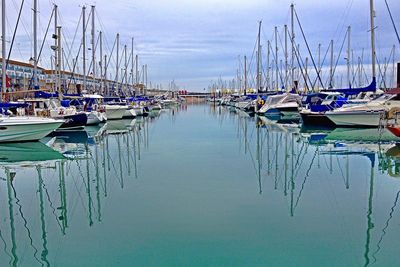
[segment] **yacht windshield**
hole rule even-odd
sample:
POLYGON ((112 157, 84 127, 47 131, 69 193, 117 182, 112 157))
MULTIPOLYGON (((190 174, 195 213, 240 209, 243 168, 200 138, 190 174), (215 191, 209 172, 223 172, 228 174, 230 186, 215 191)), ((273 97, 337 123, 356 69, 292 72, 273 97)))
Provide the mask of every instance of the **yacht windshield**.
POLYGON ((391 99, 395 97, 396 97, 396 95, 388 94, 385 94, 378 96, 372 100, 377 101, 386 101, 391 99))

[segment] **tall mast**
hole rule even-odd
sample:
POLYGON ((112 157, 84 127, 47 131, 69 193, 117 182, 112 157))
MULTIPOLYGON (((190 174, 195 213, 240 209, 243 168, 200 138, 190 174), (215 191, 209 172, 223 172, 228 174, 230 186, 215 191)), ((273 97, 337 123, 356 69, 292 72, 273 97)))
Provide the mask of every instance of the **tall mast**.
MULTIPOLYGON (((58 39, 57 41, 58 35, 58 13, 58 7, 55 3, 54 6, 54 32, 55 36, 54 41, 54 46, 57 47, 58 47, 58 39)), ((54 50, 55 66, 57 66, 57 61, 58 52, 56 49, 54 50)), ((53 79, 57 79, 56 76, 58 76, 58 70, 56 67, 55 70, 51 71, 53 72, 53 79)), ((57 83, 55 83, 55 86, 54 91, 57 91, 57 83)))
POLYGON ((128 62, 127 59, 127 45, 124 45, 124 65, 125 69, 124 74, 124 82, 125 80, 124 85, 125 93, 126 93, 128 88, 127 87, 128 85, 127 80, 128 82, 127 75, 128 62))
POLYGON ((271 89, 271 88, 270 84, 271 86, 270 71, 270 42, 268 39, 267 44, 267 75, 266 79, 267 79, 266 83, 267 85, 267 89, 271 89))
POLYGON ((82 23, 83 29, 82 27, 83 32, 82 41, 83 59, 83 66, 82 64, 83 70, 83 83, 82 90, 83 92, 86 88, 86 15, 85 17, 86 6, 83 6, 82 9, 82 23))
MULTIPOLYGON (((138 55, 136 55, 135 60, 135 75, 136 87, 138 86, 139 82, 139 78, 138 63, 138 55)), ((139 94, 141 93, 140 91, 140 87, 139 90, 139 94)))
POLYGON ((334 61, 333 46, 333 40, 331 40, 330 45, 331 51, 330 68, 330 75, 329 84, 329 88, 333 88, 333 66, 334 62, 332 61, 334 61))
POLYGON ((288 29, 287 25, 284 25, 285 37, 285 69, 285 84, 284 84, 286 92, 288 89, 288 37, 288 29))
POLYGON ((392 88, 396 88, 397 83, 396 85, 395 74, 395 45, 393 45, 393 58, 392 58, 393 60, 392 65, 393 63, 392 68, 392 81, 393 83, 392 88))
POLYGON ((294 23, 294 4, 291 4, 291 42, 292 49, 291 47, 292 52, 291 59, 291 78, 292 86, 294 89, 295 85, 295 80, 294 76, 295 76, 294 70, 295 52, 295 42, 294 23))
POLYGON ((100 31, 99 34, 99 38, 100 56, 100 65, 99 63, 100 71, 100 93, 103 94, 104 94, 103 89, 104 91, 104 84, 103 67, 103 44, 102 35, 102 31, 100 31))
POLYGON ((144 87, 145 81, 145 75, 144 77, 145 73, 145 67, 146 66, 142 65, 142 73, 141 77, 142 75, 141 79, 142 77, 142 82, 141 82, 144 87))
POLYGON ((348 40, 347 57, 347 84, 351 89, 350 66, 351 48, 350 46, 351 46, 350 38, 351 34, 351 26, 348 26, 348 40))
POLYGON ((96 60, 95 41, 95 6, 93 5, 91 6, 92 20, 91 35, 92 61, 92 66, 93 90, 94 88, 93 92, 94 94, 96 87, 96 60))
POLYGON ((247 58, 245 54, 244 59, 244 95, 247 95, 247 58))
POLYGON ((33 77, 33 81, 34 89, 40 89, 38 88, 37 69, 37 65, 38 61, 37 56, 37 0, 34 0, 33 15, 34 15, 33 20, 33 26, 34 44, 34 64, 33 77))
POLYGON ((5 20, 6 12, 6 0, 2 0, 2 39, 1 37, 2 45, 2 85, 0 95, 0 103, 3 99, 3 90, 5 93, 7 84, 6 81, 6 24, 6 18, 5 20))
POLYGON ((108 79, 107 76, 108 78, 107 73, 107 55, 104 55, 104 73, 105 85, 104 83, 105 89, 105 94, 108 95, 109 95, 108 79))
POLYGON ((118 95, 119 83, 119 37, 120 39, 119 33, 117 33, 116 40, 116 58, 117 56, 116 65, 116 92, 118 95))
POLYGON ((262 21, 259 22, 258 36, 257 40, 258 44, 257 53, 257 69, 256 86, 257 86, 256 90, 257 98, 257 102, 255 106, 255 112, 259 111, 258 110, 259 91, 261 84, 260 70, 261 52, 261 42, 260 38, 261 34, 261 27, 262 21))
POLYGON ((308 75, 308 57, 306 57, 305 60, 305 71, 304 80, 305 84, 304 89, 307 94, 308 92, 308 87, 307 83, 308 75))
MULTIPOLYGON (((321 45, 319 42, 318 47, 318 75, 321 75, 321 45)), ((317 83, 317 89, 319 92, 319 83, 317 83)))
POLYGON ((276 91, 280 90, 279 89, 279 69, 278 52, 278 40, 277 35, 278 33, 277 26, 275 26, 275 62, 276 82, 275 81, 276 91))
POLYGON ((145 85, 146 91, 147 93, 148 79, 147 64, 146 65, 145 63, 145 85))
POLYGON ((67 82, 66 84, 64 76, 65 72, 65 54, 63 46, 62 48, 62 44, 60 41, 61 53, 61 60, 60 69, 61 67, 60 76, 60 80, 61 78, 60 84, 63 85, 64 92, 67 93, 68 91, 67 82))
POLYGON ((257 53, 257 86, 256 90, 258 95, 261 84, 260 69, 261 69, 260 65, 261 57, 261 37, 260 39, 261 31, 261 22, 262 24, 261 20, 259 23, 258 36, 257 40, 258 44, 257 53))
POLYGON ((134 79, 134 71, 133 73, 134 65, 134 58, 133 54, 134 44, 134 38, 131 38, 131 70, 132 86, 132 90, 135 90, 135 96, 136 94, 136 90, 133 88, 135 88, 134 85, 135 80, 134 79))
POLYGON ((376 82, 376 60, 375 41, 375 26, 374 22, 375 14, 374 5, 374 1, 372 0, 370 0, 370 14, 371 32, 371 40, 372 58, 372 76, 373 82, 376 82))
POLYGON ((58 75, 57 76, 57 83, 56 90, 58 90, 59 98, 61 99, 63 91, 62 93, 61 88, 61 60, 62 56, 61 43, 61 27, 59 26, 57 26, 57 50, 56 48, 57 55, 57 59, 56 66, 58 75))

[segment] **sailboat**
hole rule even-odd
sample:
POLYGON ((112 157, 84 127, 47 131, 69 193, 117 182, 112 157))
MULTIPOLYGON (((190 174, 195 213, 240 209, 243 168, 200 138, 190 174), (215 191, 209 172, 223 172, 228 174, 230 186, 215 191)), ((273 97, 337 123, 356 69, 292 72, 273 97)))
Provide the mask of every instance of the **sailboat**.
MULTIPOLYGON (((64 121, 46 118, 31 117, 25 116, 16 117, 5 115, 0 115, 0 142, 8 142, 31 141, 36 141, 44 137, 62 125, 64 121)), ((6 14, 6 1, 4 0, 2 2, 2 73, 2 82, 0 102, 2 101, 2 93, 4 89, 7 86, 6 81, 6 28, 5 20, 6 14)))
MULTIPOLYGON (((338 126, 353 127, 375 127, 380 126, 383 114, 394 104, 396 106, 400 106, 399 96, 395 94, 389 95, 385 94, 379 98, 366 104, 344 107, 326 112, 326 116, 338 126)), ((372 62, 372 81, 369 87, 376 89, 376 59, 375 42, 374 5, 374 1, 370 0, 370 12, 371 34, 372 62)))

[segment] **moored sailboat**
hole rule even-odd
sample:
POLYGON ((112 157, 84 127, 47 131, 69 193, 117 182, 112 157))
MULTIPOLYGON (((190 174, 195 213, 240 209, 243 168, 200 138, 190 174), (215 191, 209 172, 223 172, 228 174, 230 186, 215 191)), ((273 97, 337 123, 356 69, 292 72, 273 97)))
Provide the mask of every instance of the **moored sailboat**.
MULTIPOLYGON (((0 115, 0 142, 9 142, 32 141, 36 141, 44 137, 59 127, 65 121, 46 118, 42 118, 23 116, 16 117, 0 115)), ((2 2, 2 73, 2 84, 0 98, 0 102, 2 101, 3 91, 7 86, 6 81, 6 28, 5 24, 6 10, 6 1, 4 0, 2 2)))

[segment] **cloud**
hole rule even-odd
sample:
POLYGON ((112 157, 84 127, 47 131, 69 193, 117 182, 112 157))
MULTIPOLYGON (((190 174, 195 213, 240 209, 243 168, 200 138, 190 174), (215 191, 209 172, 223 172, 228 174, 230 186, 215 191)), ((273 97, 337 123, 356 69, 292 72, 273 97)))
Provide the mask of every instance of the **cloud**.
MULTIPOLYGON (((290 25, 290 1, 256 0, 201 0, 162 0, 142 1, 122 0, 108 1, 103 0, 90 3, 96 5, 96 29, 104 32, 104 53, 110 55, 117 31, 121 37, 121 49, 125 43, 130 50, 132 37, 135 38, 134 54, 140 54, 140 62, 148 64, 149 76, 155 84, 161 82, 166 84, 173 79, 177 82, 185 85, 186 89, 194 90, 206 87, 210 84, 210 78, 226 77, 233 78, 238 67, 238 55, 246 55, 250 58, 254 51, 258 20, 263 20, 263 45, 265 49, 268 38, 273 41, 274 26, 278 26, 281 42, 284 40, 283 29, 284 24, 290 25)), ((335 40, 335 55, 338 56, 347 26, 352 24, 352 46, 356 59, 364 48, 364 63, 369 64, 369 6, 368 2, 351 0, 331 1, 302 0, 294 4, 309 45, 315 58, 319 42, 325 52, 331 39, 335 40)), ((81 26, 77 25, 80 17, 82 4, 86 1, 76 0, 58 1, 60 15, 59 19, 64 35, 64 47, 74 44, 70 61, 77 56, 82 33, 81 26)), ((388 17, 386 8, 383 3, 376 1, 377 44, 379 57, 388 57, 392 45, 396 43, 393 27, 388 17)), ((32 47, 26 31, 31 31, 31 12, 32 0, 26 2, 23 14, 23 22, 18 29, 17 44, 13 52, 15 59, 27 60, 31 55, 32 47)), ((40 35, 42 40, 51 12, 51 1, 40 1, 40 35)), ((309 56, 299 27, 296 25, 296 40, 300 45, 303 58, 309 56)), ((50 64, 50 38, 44 48, 42 64, 50 64)), ((17 9, 9 5, 9 23, 14 25, 17 9)), ((400 13, 400 4, 393 0, 389 0, 394 15, 400 13)), ((283 60, 283 47, 279 43, 279 58, 283 60)), ((88 47, 90 40, 90 23, 87 34, 88 47)), ((109 70, 113 72, 114 62, 109 70)), ((339 64, 344 64, 344 60, 340 59, 339 64)), ((88 7, 87 18, 90 11, 88 7)), ((81 56, 77 58, 81 61, 81 56)))

